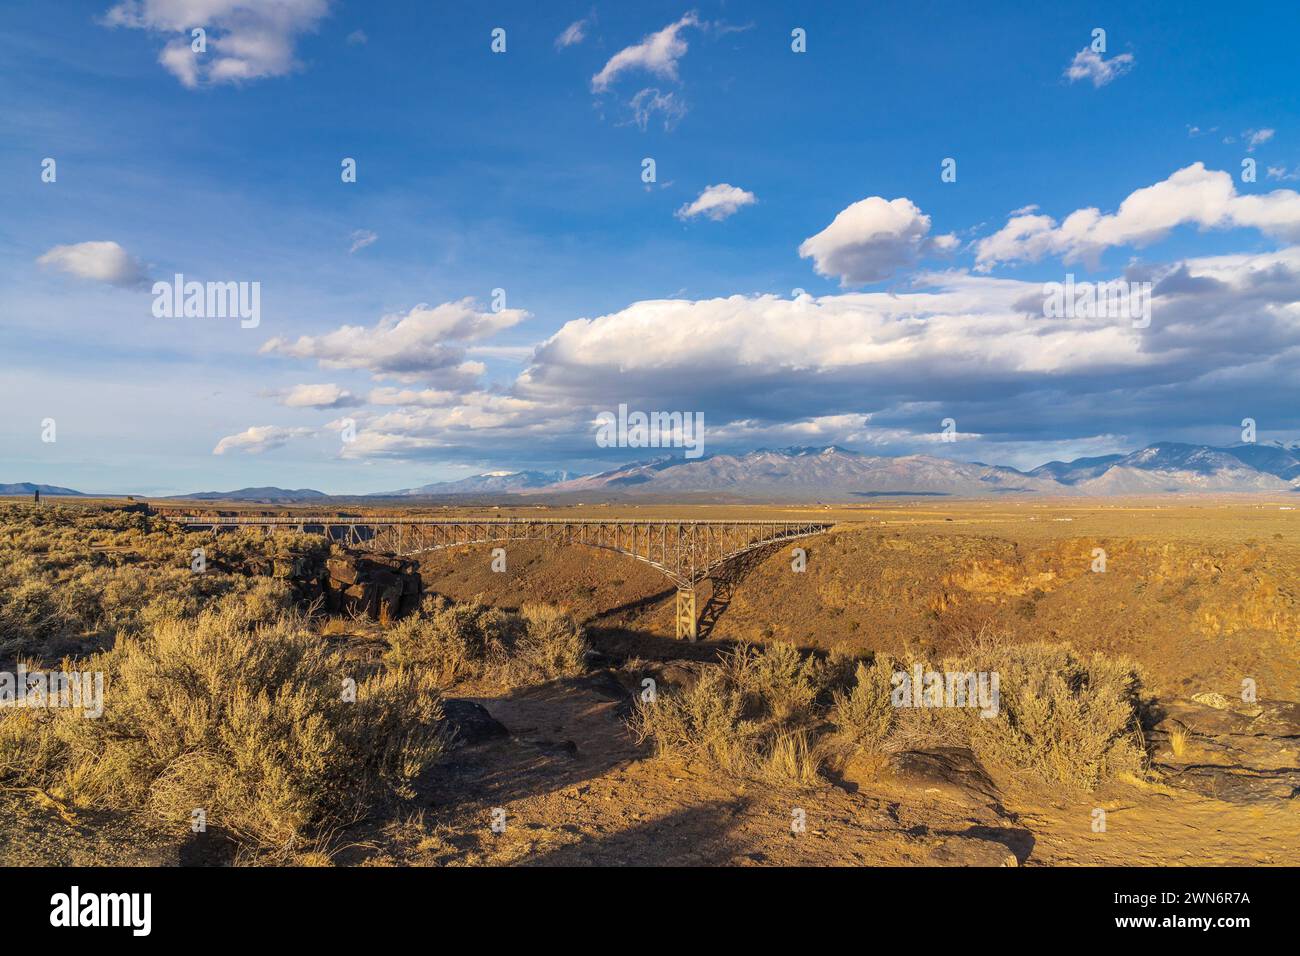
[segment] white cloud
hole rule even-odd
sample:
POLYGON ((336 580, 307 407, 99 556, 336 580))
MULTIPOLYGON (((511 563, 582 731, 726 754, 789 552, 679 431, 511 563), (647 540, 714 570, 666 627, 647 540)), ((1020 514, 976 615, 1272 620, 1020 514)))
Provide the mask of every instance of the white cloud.
POLYGON ((1130 71, 1136 63, 1132 54, 1124 53, 1107 60, 1102 55, 1089 48, 1084 48, 1077 53, 1063 74, 1071 83, 1084 79, 1090 80, 1096 88, 1106 85, 1118 77, 1130 71))
POLYGON ((527 447, 550 436, 578 429, 567 410, 536 401, 481 391, 455 395, 447 402, 435 391, 414 392, 376 389, 388 403, 399 403, 403 406, 377 416, 364 417, 354 440, 342 448, 344 458, 395 458, 418 457, 451 449, 498 443, 527 447))
POLYGON ((1238 195, 1232 176, 1224 171, 1208 170, 1199 162, 1177 171, 1162 182, 1134 191, 1121 203, 1117 213, 1104 215, 1095 207, 1076 210, 1060 224, 1047 215, 1013 216, 1000 231, 977 242, 977 270, 986 271, 999 262, 1040 260, 1045 255, 1061 256, 1066 263, 1082 259, 1093 261, 1107 248, 1123 245, 1142 246, 1161 239, 1178 225, 1193 224, 1203 229, 1254 228, 1269 235, 1289 240, 1300 240, 1300 193, 1282 189, 1262 195, 1238 195))
POLYGON ((280 403, 288 407, 313 408, 323 409, 349 407, 362 404, 362 400, 348 391, 335 384, 299 384, 286 391, 279 393, 280 403))
POLYGON ((672 131, 689 110, 686 104, 675 92, 662 93, 658 88, 647 88, 641 90, 631 98, 628 104, 632 113, 631 124, 645 131, 656 112, 663 116, 663 126, 666 131, 672 131))
POLYGON ((912 266, 922 254, 951 252, 959 244, 955 236, 946 235, 929 238, 931 219, 906 197, 889 200, 874 196, 859 201, 842 210, 825 229, 804 241, 798 249, 800 257, 812 258, 816 273, 828 277, 838 277, 844 286, 871 283, 887 278, 900 268, 912 266))
POLYGON ((346 41, 348 45, 363 45, 368 43, 368 36, 363 30, 357 29, 347 36, 346 41))
POLYGON ((432 407, 444 407, 456 404, 463 393, 455 390, 437 389, 401 389, 389 387, 372 388, 367 400, 374 405, 402 405, 432 407))
POLYGON ((582 43, 586 39, 587 19, 581 19, 569 25, 555 40, 555 45, 558 50, 582 43))
POLYGON ((367 400, 388 410, 358 413, 358 439, 341 450, 347 458, 441 459, 499 457, 502 449, 525 449, 543 459, 592 455, 591 420, 624 401, 634 408, 704 411, 713 446, 890 442, 894 450, 930 448, 941 418, 956 417, 965 435, 982 434, 991 443, 1022 442, 1026 461, 1043 441, 1064 448, 1092 435, 1122 435, 1137 419, 1158 438, 1220 421, 1226 392, 1272 414, 1300 384, 1300 333, 1294 304, 1300 300, 1300 246, 1271 253, 1201 258, 1150 269, 1140 278, 1155 282, 1151 326, 1139 329, 1126 317, 1044 315, 1042 283, 988 277, 953 271, 915 276, 919 291, 855 293, 790 299, 769 295, 641 301, 597 318, 570 321, 538 347, 529 365, 508 389, 374 388, 367 400))
POLYGON ((1040 315, 1027 316, 1021 302, 1027 297, 1043 298, 1041 284, 946 273, 928 277, 936 291, 909 293, 850 293, 793 300, 773 295, 739 296, 701 300, 645 300, 606 316, 569 322, 539 348, 535 362, 519 379, 518 394, 539 399, 564 393, 577 400, 613 389, 634 394, 643 387, 662 397, 683 390, 734 389, 739 375, 746 388, 761 388, 762 381, 805 379, 809 384, 824 374, 855 368, 863 376, 915 375, 921 369, 964 368, 974 377, 1017 372, 1066 372, 1148 364, 1142 334, 1128 323, 1107 319, 1050 319, 1040 315))
POLYGON ((645 37, 640 43, 624 48, 612 56, 601 70, 591 78, 591 88, 597 93, 606 91, 621 73, 633 70, 644 70, 666 79, 677 80, 677 62, 687 52, 688 44, 679 34, 686 28, 699 26, 700 22, 695 12, 690 12, 675 22, 645 37))
POLYGON ((423 381, 443 387, 470 387, 485 369, 482 363, 465 361, 462 343, 484 339, 531 317, 523 310, 481 311, 470 297, 432 307, 421 303, 406 313, 385 316, 373 327, 345 326, 320 336, 302 336, 293 341, 277 337, 265 343, 260 352, 315 359, 324 367, 366 369, 378 376, 389 376, 405 381, 423 381))
POLYGON ((349 250, 349 254, 353 254, 361 249, 371 245, 379 239, 379 235, 373 231, 361 229, 363 230, 355 230, 351 235, 351 245, 349 250))
POLYGON ((168 37, 158 61, 186 87, 193 88, 204 82, 213 84, 238 82, 285 75, 298 66, 293 48, 300 34, 314 29, 329 10, 329 0, 122 0, 108 10, 103 20, 106 25, 140 29, 168 37), (191 29, 201 26, 206 32, 207 52, 192 51, 191 29))
POLYGON ((313 430, 309 428, 290 428, 272 425, 252 426, 242 432, 221 438, 211 453, 220 456, 232 451, 250 454, 258 454, 281 447, 291 440, 313 434, 313 430))
POLYGON ((677 218, 685 220, 701 215, 715 221, 720 221, 734 214, 743 207, 757 202, 753 193, 726 183, 708 185, 695 200, 682 206, 675 214, 677 218))
POLYGON ((546 404, 555 422, 568 422, 559 410, 612 408, 620 401, 637 408, 702 410, 712 429, 738 420, 772 424, 928 403, 924 410, 872 421, 883 429, 922 419, 930 430, 946 415, 968 419, 959 409, 978 406, 986 419, 962 431, 1044 436, 1059 440, 1123 428, 1136 417, 1151 431, 1172 420, 1208 424, 1222 417, 1224 374, 1239 373, 1229 388, 1251 392, 1245 399, 1270 408, 1300 385, 1300 328, 1294 303, 1300 300, 1300 246, 1274 253, 1194 259, 1155 271, 1150 327, 1140 329, 1126 316, 1045 316, 1043 284, 949 272, 919 276, 927 291, 900 293, 851 293, 793 300, 770 295, 636 302, 612 314, 569 322, 539 348, 534 362, 516 381, 512 394, 546 404), (1025 401, 1034 405, 1033 415, 1022 415, 1025 401))
POLYGON ((144 266, 115 241, 91 241, 74 244, 54 246, 36 260, 39 265, 56 269, 79 278, 97 281, 124 288, 140 288, 148 285, 148 279, 144 266))
POLYGON ((1274 137, 1276 130, 1269 128, 1255 130, 1248 130, 1243 134, 1246 139, 1248 152, 1253 152, 1256 147, 1269 141, 1274 137))

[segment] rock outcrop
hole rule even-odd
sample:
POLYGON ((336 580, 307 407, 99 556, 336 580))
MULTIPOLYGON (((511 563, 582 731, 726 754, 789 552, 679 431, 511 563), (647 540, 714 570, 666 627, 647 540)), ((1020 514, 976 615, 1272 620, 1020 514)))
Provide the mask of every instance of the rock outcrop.
POLYGON ((333 555, 325 561, 325 568, 321 583, 326 609, 332 612, 363 613, 372 619, 386 624, 419 607, 423 590, 418 563, 412 560, 385 555, 344 553, 333 555))
POLYGON ((1159 705, 1159 717, 1150 734, 1154 767, 1163 773, 1165 783, 1230 802, 1289 801, 1300 795, 1300 703, 1280 701, 1236 702, 1215 693, 1186 700, 1165 701, 1159 705))

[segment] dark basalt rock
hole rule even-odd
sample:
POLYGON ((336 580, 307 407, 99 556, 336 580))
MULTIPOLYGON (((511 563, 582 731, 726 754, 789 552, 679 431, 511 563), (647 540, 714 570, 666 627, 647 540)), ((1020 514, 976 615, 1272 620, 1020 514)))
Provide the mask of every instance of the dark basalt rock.
POLYGON ((509 730, 491 715, 486 708, 476 702, 460 699, 445 699, 442 704, 445 719, 455 732, 454 744, 458 746, 470 746, 491 740, 509 737, 509 730))

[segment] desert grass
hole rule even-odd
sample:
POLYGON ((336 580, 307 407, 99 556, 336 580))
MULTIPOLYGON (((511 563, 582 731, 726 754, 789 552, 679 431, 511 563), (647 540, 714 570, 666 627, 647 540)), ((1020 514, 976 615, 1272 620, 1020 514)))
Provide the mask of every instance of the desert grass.
POLYGON ((294 595, 283 571, 325 559, 330 545, 320 536, 281 533, 269 537, 239 532, 218 537, 186 532, 175 524, 150 515, 67 505, 32 506, 0 504, 0 662, 11 662, 20 656, 54 661, 71 647, 106 648, 120 635, 140 633, 157 620, 170 616, 193 616, 213 600, 228 595, 262 604, 267 620, 292 606, 294 595), (194 549, 203 548, 208 569, 201 575, 190 570, 194 549))

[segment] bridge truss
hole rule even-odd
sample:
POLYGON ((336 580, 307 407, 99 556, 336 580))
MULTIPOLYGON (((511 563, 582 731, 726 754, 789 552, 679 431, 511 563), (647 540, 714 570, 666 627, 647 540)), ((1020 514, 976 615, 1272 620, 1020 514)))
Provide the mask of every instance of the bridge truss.
POLYGON ((189 530, 217 532, 242 528, 260 528, 269 534, 278 529, 318 533, 350 548, 409 556, 468 545, 533 541, 598 548, 623 554, 656 568, 677 586, 676 636, 694 640, 698 634, 695 588, 735 558, 763 547, 824 532, 833 526, 824 522, 765 520, 586 520, 514 518, 496 519, 438 519, 414 517, 223 516, 184 516, 177 520, 189 530))

